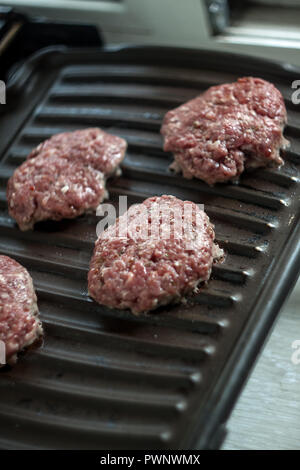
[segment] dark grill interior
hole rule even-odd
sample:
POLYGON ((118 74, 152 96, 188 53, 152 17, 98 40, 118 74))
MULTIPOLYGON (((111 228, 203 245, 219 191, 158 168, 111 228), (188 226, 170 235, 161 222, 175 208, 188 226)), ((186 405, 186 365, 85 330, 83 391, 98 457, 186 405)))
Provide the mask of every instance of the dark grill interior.
POLYGON ((0 252, 16 259, 29 269, 34 281, 46 334, 43 346, 28 352, 13 369, 3 369, 0 374, 0 448, 112 449, 117 448, 169 448, 218 447, 223 435, 222 424, 226 419, 246 375, 288 291, 292 286, 299 268, 299 251, 296 227, 299 215, 300 112, 290 99, 293 74, 263 62, 223 55, 223 60, 199 52, 136 48, 98 52, 51 52, 29 65, 30 78, 21 90, 14 88, 16 106, 2 118, 0 182, 0 252), (127 140, 129 145, 121 178, 108 181, 110 200, 117 204, 119 195, 128 195, 130 203, 139 202, 152 195, 169 194, 203 204, 215 227, 217 240, 226 251, 226 262, 214 267, 212 279, 201 291, 184 305, 161 307, 157 312, 135 318, 130 313, 111 310, 96 304, 88 297, 86 278, 99 218, 91 214, 71 221, 39 223, 34 231, 20 232, 8 215, 5 194, 7 179, 35 145, 56 133, 91 126, 98 126, 127 140), (168 170, 172 156, 163 152, 159 130, 164 112, 201 93, 208 86, 234 80, 241 75, 254 75, 271 80, 284 94, 290 120, 285 133, 292 145, 284 155, 286 163, 282 169, 264 169, 242 175, 239 185, 218 185, 213 188, 197 180, 188 181, 168 170), (285 285, 275 286, 273 276, 285 275, 285 285))

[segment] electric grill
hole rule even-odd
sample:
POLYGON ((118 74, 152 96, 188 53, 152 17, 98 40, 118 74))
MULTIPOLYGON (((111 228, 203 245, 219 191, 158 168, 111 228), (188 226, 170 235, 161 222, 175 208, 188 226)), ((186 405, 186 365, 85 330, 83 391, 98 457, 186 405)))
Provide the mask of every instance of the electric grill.
POLYGON ((33 277, 45 332, 44 344, 27 352, 13 369, 5 368, 0 372, 0 448, 9 449, 211 449, 220 447, 226 431, 226 422, 238 395, 284 301, 296 281, 300 266, 299 217, 300 109, 291 102, 291 84, 300 71, 287 65, 236 55, 206 51, 153 47, 118 47, 95 50, 59 48, 47 49, 34 55, 17 70, 9 83, 5 113, 0 114, 0 252, 14 258, 25 266, 33 277), (127 195, 131 204, 153 195, 170 194, 202 204, 215 226, 217 241, 226 252, 225 263, 214 266, 211 280, 187 304, 163 307, 150 314, 136 317, 126 311, 110 310, 93 302, 88 296, 86 279, 99 219, 94 215, 86 215, 77 219, 37 224, 34 231, 20 232, 8 215, 5 194, 7 179, 35 145, 56 133, 91 126, 98 126, 127 140, 129 145, 122 169, 122 176, 109 181, 110 201, 118 205, 118 195, 127 195), (284 154, 286 164, 280 169, 260 169, 242 174, 239 185, 227 184, 210 187, 197 179, 189 181, 168 171, 172 156, 163 152, 159 129, 165 112, 202 92, 209 86, 232 81, 244 75, 258 76, 272 82, 283 93, 288 111, 288 125, 284 133, 292 145, 284 154))

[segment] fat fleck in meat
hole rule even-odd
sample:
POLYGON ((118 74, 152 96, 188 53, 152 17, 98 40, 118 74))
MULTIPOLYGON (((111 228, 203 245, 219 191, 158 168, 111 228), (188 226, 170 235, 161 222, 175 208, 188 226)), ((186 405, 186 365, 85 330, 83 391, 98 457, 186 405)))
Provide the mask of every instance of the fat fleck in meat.
POLYGON ((0 256, 0 340, 5 343, 6 351, 6 359, 8 363, 13 364, 17 358, 17 353, 32 344, 42 335, 43 331, 38 315, 37 298, 33 286, 32 280, 26 269, 14 260, 6 256, 0 256))
POLYGON ((21 230, 31 229, 37 221, 49 219, 58 220, 77 217, 87 211, 96 209, 105 196, 105 179, 117 171, 126 151, 126 141, 96 128, 90 128, 56 135, 42 143, 30 153, 27 159, 14 173, 8 183, 7 194, 9 213, 17 222, 21 230))
POLYGON ((175 160, 172 166, 176 171, 182 171, 186 178, 196 177, 205 181, 209 184, 235 179, 243 172, 245 168, 271 165, 280 166, 283 162, 280 153, 280 149, 288 144, 283 135, 283 128, 287 118, 286 109, 282 95, 272 84, 259 78, 245 77, 233 83, 211 87, 203 94, 173 110, 169 111, 165 116, 161 131, 164 137, 164 150, 173 152, 175 160))
POLYGON ((161 305, 180 300, 188 293, 194 291, 198 284, 209 279, 214 257, 220 257, 223 253, 214 242, 214 230, 205 212, 192 202, 180 200, 173 196, 153 197, 145 200, 142 204, 131 206, 128 211, 117 220, 115 225, 110 226, 101 234, 96 242, 88 276, 88 282, 89 294, 98 302, 112 308, 124 309, 128 308, 135 314, 152 310, 161 305), (183 230, 179 228, 178 222, 182 222, 183 230), (128 227, 125 233, 123 227, 128 227), (155 227, 153 231, 148 227, 155 227), (192 218, 187 216, 192 213, 192 218))

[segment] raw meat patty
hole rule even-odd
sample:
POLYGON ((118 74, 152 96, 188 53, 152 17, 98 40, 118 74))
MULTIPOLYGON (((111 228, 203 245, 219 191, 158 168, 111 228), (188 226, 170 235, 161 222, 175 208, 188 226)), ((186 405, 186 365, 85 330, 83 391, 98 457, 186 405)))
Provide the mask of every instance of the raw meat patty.
POLYGON ((31 229, 37 221, 49 219, 58 220, 77 217, 87 211, 96 209, 105 197, 105 178, 113 174, 117 169, 125 154, 126 148, 126 141, 96 128, 74 131, 73 132, 58 134, 41 144, 31 152, 27 159, 14 173, 8 183, 7 194, 9 213, 17 222, 21 230, 31 229))
POLYGON ((243 172, 244 168, 265 166, 270 164, 280 166, 283 162, 280 156, 280 148, 285 146, 289 143, 283 138, 283 128, 287 118, 286 109, 282 95, 272 84, 259 78, 245 77, 233 83, 211 87, 203 94, 173 110, 169 111, 165 116, 161 131, 164 137, 164 150, 173 152, 175 160, 172 166, 175 170, 183 172, 184 177, 189 178, 195 177, 203 180, 210 184, 235 179, 243 172))
POLYGON ((5 343, 6 351, 6 359, 8 363, 12 364, 16 361, 18 352, 35 342, 43 333, 42 327, 38 317, 37 298, 33 286, 32 280, 26 269, 14 260, 6 256, 0 255, 0 340, 5 343))
POLYGON ((90 164, 94 168, 102 172, 107 177, 115 173, 124 157, 127 145, 125 140, 121 138, 108 133, 98 128, 90 128, 53 135, 50 139, 43 142, 29 154, 28 159, 34 158, 42 153, 48 156, 56 152, 61 156, 73 161, 82 161, 84 165, 90 164))
POLYGON ((214 231, 207 215, 195 204, 188 201, 184 202, 173 196, 166 196, 148 198, 141 204, 133 206, 112 225, 102 232, 96 242, 88 277, 89 294, 98 302, 112 308, 124 309, 129 308, 135 314, 148 311, 165 304, 182 299, 184 295, 195 290, 198 284, 209 279, 214 258, 222 256, 223 252, 214 243, 214 231), (127 226, 127 232, 123 230, 127 226))

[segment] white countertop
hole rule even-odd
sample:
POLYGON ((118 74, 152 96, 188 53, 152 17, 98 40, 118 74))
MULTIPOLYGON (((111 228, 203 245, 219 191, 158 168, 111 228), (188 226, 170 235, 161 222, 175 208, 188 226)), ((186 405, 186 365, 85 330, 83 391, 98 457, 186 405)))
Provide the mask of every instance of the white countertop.
POLYGON ((228 434, 222 449, 264 449, 269 450, 300 449, 300 348, 297 357, 299 364, 294 364, 292 360, 292 354, 298 351, 292 348, 292 343, 296 340, 300 341, 300 279, 297 284, 287 303, 283 308, 279 319, 238 401, 230 419, 227 424, 228 434))

